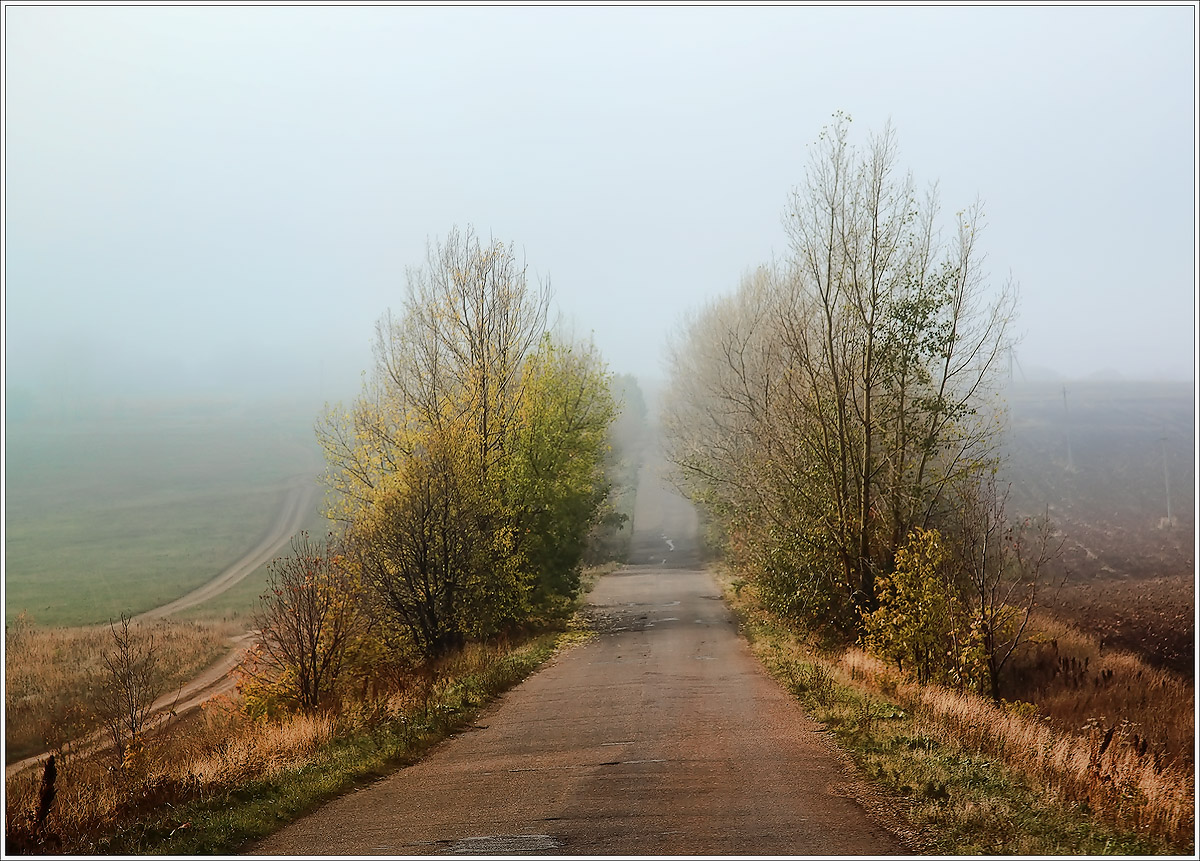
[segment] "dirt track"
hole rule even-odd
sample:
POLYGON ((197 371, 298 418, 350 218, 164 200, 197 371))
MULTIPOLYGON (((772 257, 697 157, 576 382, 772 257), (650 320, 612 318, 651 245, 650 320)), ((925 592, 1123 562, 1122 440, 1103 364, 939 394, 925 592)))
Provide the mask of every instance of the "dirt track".
MULTIPOLYGON (((197 589, 169 603, 134 617, 134 621, 151 622, 203 603, 229 589, 274 557, 299 529, 315 501, 317 486, 308 478, 294 482, 288 489, 278 514, 270 529, 257 544, 215 578, 197 589)), ((221 660, 181 687, 158 698, 151 708, 155 715, 151 722, 155 726, 198 706, 207 700, 233 690, 235 681, 230 672, 240 663, 243 651, 252 644, 254 633, 248 632, 230 639, 231 648, 221 660)), ((74 744, 76 751, 101 750, 111 745, 105 732, 98 731, 74 744)), ((49 751, 6 765, 6 778, 46 760, 49 751)))
POLYGON ((315 501, 316 485, 309 478, 295 483, 288 489, 287 495, 271 528, 259 543, 219 575, 195 590, 169 603, 140 614, 133 621, 151 621, 169 616, 207 601, 227 590, 273 558, 302 526, 315 501))

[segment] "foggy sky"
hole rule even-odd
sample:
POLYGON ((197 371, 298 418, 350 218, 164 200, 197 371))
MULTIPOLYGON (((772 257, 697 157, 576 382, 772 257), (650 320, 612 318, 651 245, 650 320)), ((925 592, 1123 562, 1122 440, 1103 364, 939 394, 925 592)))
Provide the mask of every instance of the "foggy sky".
POLYGON ((592 333, 614 371, 662 377, 661 346, 686 311, 735 287, 742 273, 787 251, 781 218, 791 188, 803 181, 808 148, 837 109, 849 113, 860 144, 890 118, 898 134, 901 162, 921 185, 938 180, 948 229, 954 212, 981 198, 987 215, 984 242, 993 284, 1015 280, 1021 295, 1019 362, 1077 377, 1112 368, 1129 377, 1193 378, 1195 310, 1195 9, 1191 5, 1153 8, 606 8, 210 7, 186 8, 6 7, 5 350, 7 387, 75 386, 100 392, 178 387, 300 388, 330 399, 354 394, 377 317, 403 300, 405 267, 423 263, 426 243, 459 225, 516 245, 535 277, 551 279, 558 307, 578 334, 592 333))

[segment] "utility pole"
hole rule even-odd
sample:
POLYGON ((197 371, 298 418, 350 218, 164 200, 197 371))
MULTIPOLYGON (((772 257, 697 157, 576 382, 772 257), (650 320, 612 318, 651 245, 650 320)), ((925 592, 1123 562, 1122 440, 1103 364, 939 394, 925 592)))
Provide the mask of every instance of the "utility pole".
POLYGON ((1167 515, 1166 522, 1168 526, 1173 524, 1172 514, 1167 453, 1166 442, 1167 442, 1166 427, 1164 423, 1162 438, 1161 439, 1166 499, 1166 505, 1167 515))
POLYGON ((1007 348, 1008 360, 1008 379, 1010 386, 1015 382, 1013 373, 1015 365, 1017 371, 1021 374, 1023 382, 1026 382, 1026 377, 1018 359, 1017 358, 1013 347, 1010 343, 1007 348))
POLYGON ((1068 471, 1074 471, 1073 457, 1072 455, 1069 431, 1069 414, 1067 404, 1067 390, 1064 384, 1062 391, 1064 410, 1064 433, 1066 441, 1067 455, 1067 467, 1068 471))

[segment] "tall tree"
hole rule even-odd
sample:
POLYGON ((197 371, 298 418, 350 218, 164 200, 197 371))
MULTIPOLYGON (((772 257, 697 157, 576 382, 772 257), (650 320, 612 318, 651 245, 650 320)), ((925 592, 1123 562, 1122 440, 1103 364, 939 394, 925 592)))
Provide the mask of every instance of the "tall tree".
POLYGON ((527 361, 523 375, 524 395, 507 476, 505 501, 513 516, 515 547, 537 580, 538 600, 545 605, 563 604, 578 592, 581 563, 590 532, 613 488, 605 468, 609 445, 609 429, 617 414, 609 378, 594 346, 559 347, 547 336, 527 361))
POLYGON ((347 523, 354 556, 377 601, 423 655, 436 657, 471 637, 486 636, 520 621, 552 594, 572 597, 578 584, 576 569, 582 540, 608 490, 600 470, 607 428, 614 414, 603 364, 592 348, 556 344, 547 332, 549 287, 532 287, 512 248, 454 230, 445 241, 430 246, 425 267, 410 270, 403 315, 384 315, 377 325, 374 371, 350 412, 330 410, 317 430, 327 455, 331 515, 347 523))
POLYGON ((974 481, 994 463, 998 408, 989 398, 1015 301, 1008 287, 989 297, 977 247, 979 211, 959 212, 954 242, 939 242, 936 192, 918 198, 911 177, 897 175, 895 135, 886 127, 861 154, 850 144, 848 119, 839 117, 813 148, 805 182, 793 192, 785 217, 792 250, 786 267, 761 269, 746 278, 735 296, 715 303, 691 322, 673 350, 672 394, 665 419, 673 458, 697 500, 732 516, 731 547, 764 573, 784 605, 811 610, 851 625, 878 607, 877 581, 892 570, 896 551, 915 527, 930 528, 951 506, 950 489, 974 481))

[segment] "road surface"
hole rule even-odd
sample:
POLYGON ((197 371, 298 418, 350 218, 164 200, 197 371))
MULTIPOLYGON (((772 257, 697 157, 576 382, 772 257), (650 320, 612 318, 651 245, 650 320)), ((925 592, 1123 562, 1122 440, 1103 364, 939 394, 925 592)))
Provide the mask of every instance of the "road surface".
MULTIPOLYGON (((677 854, 875 855, 904 853, 901 842, 866 811, 874 803, 850 765, 788 695, 764 673, 742 641, 710 575, 699 568, 668 566, 673 553, 690 558, 695 548, 689 536, 664 535, 657 546, 643 535, 638 547, 649 562, 603 577, 588 598, 597 638, 562 655, 484 712, 475 728, 448 740, 421 762, 330 803, 254 846, 250 854, 296 855, 535 854, 677 854)), ((675 516, 669 511, 647 527, 658 531, 675 516)))

